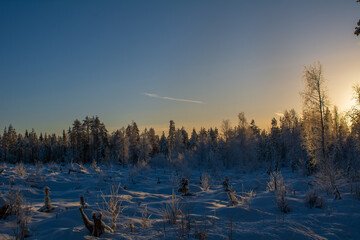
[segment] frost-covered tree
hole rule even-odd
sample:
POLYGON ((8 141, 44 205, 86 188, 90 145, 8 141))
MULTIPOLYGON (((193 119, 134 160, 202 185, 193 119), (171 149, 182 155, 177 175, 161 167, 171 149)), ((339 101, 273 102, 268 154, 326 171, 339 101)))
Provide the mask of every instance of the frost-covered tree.
POLYGON ((280 129, 278 126, 277 121, 274 117, 271 122, 271 126, 269 138, 270 155, 271 169, 270 171, 278 171, 280 165, 283 158, 283 147, 281 139, 281 134, 280 129))
POLYGON ((167 139, 164 132, 163 131, 159 142, 159 152, 162 154, 167 158, 168 156, 168 146, 167 139))
POLYGON ((140 150, 140 137, 139 130, 136 123, 133 121, 132 120, 132 124, 127 126, 126 130, 126 134, 129 139, 129 158, 132 164, 137 164, 139 160, 140 150))
POLYGON ((326 129, 325 114, 326 109, 328 105, 328 101, 325 89, 325 80, 324 78, 321 64, 318 62, 304 68, 304 72, 305 88, 301 94, 304 100, 303 109, 304 138, 304 142, 305 142, 308 153, 311 158, 310 161, 311 168, 315 167, 318 162, 325 160, 327 152, 326 151, 326 137, 325 133, 326 129))
POLYGON ((127 163, 129 155, 129 143, 124 126, 121 129, 117 130, 112 134, 110 142, 110 149, 111 159, 116 160, 122 165, 125 166, 127 163))
POLYGON ((101 162, 107 159, 105 159, 107 154, 106 153, 108 149, 108 140, 107 131, 104 124, 99 119, 97 115, 96 117, 92 119, 91 130, 93 154, 92 158, 96 160, 97 162, 101 162))
POLYGON ((282 143, 284 147, 285 157, 285 162, 290 166, 293 172, 297 168, 301 160, 307 159, 307 154, 302 139, 302 132, 303 130, 301 122, 294 109, 289 110, 291 111, 285 111, 283 115, 280 119, 280 127, 282 143))
POLYGON ((154 128, 150 128, 148 132, 148 136, 149 142, 151 146, 150 158, 156 156, 159 152, 160 151, 159 144, 159 136, 156 135, 155 132, 154 128))
POLYGON ((140 135, 139 148, 139 161, 148 163, 150 159, 150 155, 152 148, 151 150, 151 146, 147 129, 145 128, 144 132, 140 135))
POLYGON ((198 135, 195 129, 195 127, 192 131, 191 136, 189 140, 189 146, 188 148, 190 152, 192 152, 196 150, 197 146, 198 139, 198 135))

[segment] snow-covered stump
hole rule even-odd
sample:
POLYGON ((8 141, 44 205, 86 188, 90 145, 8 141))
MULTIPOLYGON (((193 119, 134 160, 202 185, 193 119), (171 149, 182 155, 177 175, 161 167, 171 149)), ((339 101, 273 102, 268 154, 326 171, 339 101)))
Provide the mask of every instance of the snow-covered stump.
POLYGON ((89 230, 90 234, 93 234, 94 226, 94 225, 87 217, 82 208, 83 207, 79 207, 80 212, 82 217, 83 222, 86 228, 89 230))
POLYGON ((50 212, 54 210, 55 208, 55 207, 51 205, 51 203, 49 193, 50 189, 49 187, 45 187, 44 194, 45 192, 45 203, 43 207, 38 210, 41 212, 50 212))
POLYGON ((93 235, 96 237, 98 237, 105 232, 105 227, 101 219, 102 218, 102 214, 99 212, 94 212, 92 215, 92 216, 94 223, 94 228, 93 235))
POLYGON ((79 209, 85 226, 89 231, 91 235, 97 237, 101 236, 104 232, 113 232, 113 230, 102 221, 102 215, 101 213, 96 211, 92 213, 92 216, 93 222, 90 221, 86 215, 81 207, 79 209))
POLYGON ((84 199, 84 196, 82 195, 80 195, 80 207, 83 208, 87 208, 87 204, 84 199))

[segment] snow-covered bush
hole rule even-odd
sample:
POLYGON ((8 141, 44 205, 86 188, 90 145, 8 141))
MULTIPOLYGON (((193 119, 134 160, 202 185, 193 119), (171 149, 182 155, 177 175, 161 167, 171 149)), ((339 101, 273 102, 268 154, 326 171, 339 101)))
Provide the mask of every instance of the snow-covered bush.
POLYGON ((180 185, 178 189, 178 192, 181 192, 183 196, 185 196, 189 195, 189 180, 184 177, 183 177, 181 181, 180 185))
POLYGON ((227 192, 230 202, 231 206, 234 206, 238 204, 239 202, 239 201, 233 191, 232 192, 231 190, 227 192))
POLYGON ((206 191, 210 189, 211 182, 210 175, 207 173, 203 173, 201 176, 201 183, 203 187, 202 188, 203 191, 206 191))
POLYGON ((333 193, 334 195, 335 200, 337 200, 341 199, 341 196, 338 187, 342 181, 341 176, 342 178, 342 171, 336 168, 335 163, 331 160, 326 160, 328 161, 324 161, 319 164, 319 170, 317 174, 316 175, 316 181, 319 187, 323 190, 328 194, 333 193))
POLYGON ((98 166, 96 161, 94 160, 93 160, 90 166, 90 169, 94 171, 98 174, 102 171, 101 170, 99 166, 98 166))
POLYGON ((270 180, 267 185, 267 190, 270 191, 274 191, 276 193, 277 191, 281 191, 285 189, 283 180, 283 176, 282 176, 281 172, 277 171, 274 171, 270 173, 270 180))
POLYGON ((21 199, 21 206, 20 210, 17 215, 16 225, 13 230, 14 234, 16 240, 22 240, 26 238, 26 237, 30 237, 31 235, 30 231, 28 227, 29 224, 31 219, 31 207, 23 200, 25 199, 21 199))
POLYGON ((247 192, 243 192, 241 198, 241 204, 245 206, 251 207, 252 200, 255 198, 256 194, 253 190, 251 190, 247 192))
POLYGON ((320 196, 319 196, 317 191, 314 189, 309 189, 306 194, 305 199, 305 205, 310 208, 314 208, 313 207, 322 209, 324 205, 324 199, 320 196))
POLYGON ((287 213, 291 211, 290 206, 287 201, 286 196, 285 198, 286 193, 285 189, 283 189, 278 191, 277 190, 276 202, 278 207, 282 213, 287 213))
POLYGON ((9 206, 8 210, 8 214, 11 215, 19 215, 19 214, 21 211, 22 203, 24 202, 22 194, 21 195, 20 190, 17 190, 10 188, 8 192, 8 206, 9 206))
POLYGON ((149 214, 147 207, 147 205, 145 205, 145 207, 142 212, 142 214, 141 212, 142 218, 141 223, 144 229, 148 228, 150 226, 151 222, 150 220, 151 214, 149 214))
POLYGON ((16 165, 14 169, 14 171, 17 176, 22 178, 23 177, 26 175, 26 170, 23 163, 21 162, 17 164, 16 165))

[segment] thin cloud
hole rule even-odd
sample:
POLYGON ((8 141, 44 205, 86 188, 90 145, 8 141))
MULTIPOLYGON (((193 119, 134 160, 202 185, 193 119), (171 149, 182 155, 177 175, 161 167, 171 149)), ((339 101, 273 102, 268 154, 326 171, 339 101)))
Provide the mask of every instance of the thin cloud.
POLYGON ((185 99, 169 97, 166 97, 160 96, 156 94, 149 93, 145 93, 143 94, 149 97, 157 98, 167 100, 182 102, 194 103, 199 104, 204 104, 204 102, 195 100, 185 99))
POLYGON ((277 112, 276 114, 275 112, 276 115, 280 117, 284 117, 284 114, 282 113, 277 112))

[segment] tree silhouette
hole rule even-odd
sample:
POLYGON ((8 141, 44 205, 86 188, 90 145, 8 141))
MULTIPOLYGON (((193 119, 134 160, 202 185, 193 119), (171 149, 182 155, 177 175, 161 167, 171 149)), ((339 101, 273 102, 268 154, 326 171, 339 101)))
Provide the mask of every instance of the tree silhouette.
MULTIPOLYGON (((355 31, 354 34, 358 36, 359 36, 360 32, 360 18, 357 24, 357 27, 355 27, 355 31)), ((357 3, 360 3, 360 0, 357 0, 357 3)))

